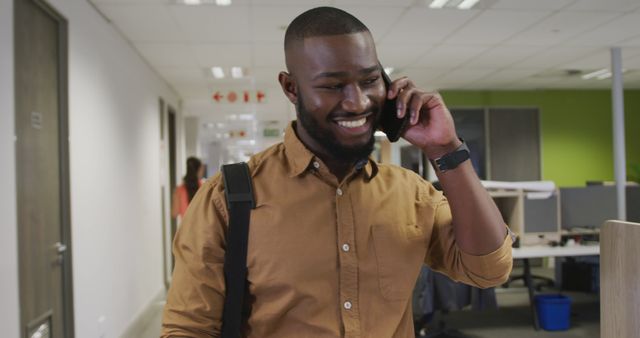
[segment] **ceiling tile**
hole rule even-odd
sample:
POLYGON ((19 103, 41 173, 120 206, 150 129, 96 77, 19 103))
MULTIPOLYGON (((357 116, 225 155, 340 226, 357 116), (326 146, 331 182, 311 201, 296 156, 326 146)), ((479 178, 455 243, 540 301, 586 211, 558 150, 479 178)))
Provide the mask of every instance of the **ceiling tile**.
POLYGON ((609 50, 601 49, 590 53, 586 56, 581 58, 577 58, 566 63, 557 66, 557 68, 564 69, 572 69, 583 70, 588 72, 593 70, 597 70, 602 68, 606 68, 610 67, 611 63, 611 59, 609 50))
POLYGON ((423 67, 455 67, 472 59, 479 54, 490 48, 486 46, 446 45, 439 45, 432 48, 416 62, 412 65, 423 67))
POLYGON ((303 5, 310 9, 317 6, 323 6, 332 5, 334 1, 332 0, 252 0, 253 6, 276 5, 280 6, 285 5, 293 5, 298 6, 303 5))
POLYGON ((482 78, 480 81, 485 81, 495 82, 506 83, 523 80, 539 72, 539 69, 503 69, 497 71, 482 78))
POLYGON ((626 57, 634 57, 640 55, 640 47, 622 47, 622 53, 623 59, 626 57))
POLYGON ((277 74, 285 69, 283 46, 284 26, 303 11, 318 5, 338 6, 353 14, 370 27, 376 39, 379 58, 385 65, 396 68, 391 78, 407 75, 422 89, 447 88, 477 89, 488 88, 516 89, 555 88, 605 88, 610 84, 582 81, 564 76, 561 71, 572 68, 587 70, 608 67, 610 61, 609 46, 616 45, 623 47, 623 68, 632 70, 625 74, 625 88, 640 88, 640 60, 640 0, 497 0, 485 1, 468 12, 451 9, 436 10, 427 8, 428 0, 233 0, 233 6, 179 6, 168 0, 92 0, 98 7, 154 67, 180 94, 186 102, 198 99, 208 101, 212 91, 233 88, 278 88, 277 74), (227 67, 238 65, 247 67, 249 77, 241 80, 214 80, 207 69, 213 65, 227 67))
POLYGON ((640 47, 640 36, 635 36, 637 37, 630 38, 618 44, 623 47, 627 46, 640 47))
POLYGON ((253 53, 253 67, 272 67, 276 68, 285 69, 285 64, 284 47, 282 41, 277 43, 255 43, 253 53))
POLYGON ((248 43, 240 44, 226 43, 224 44, 195 44, 191 45, 194 54, 199 66, 206 68, 214 66, 227 67, 237 66, 244 67, 250 67, 251 65, 252 45, 248 43))
POLYGON ((460 44, 496 44, 539 21, 550 14, 550 12, 544 11, 517 11, 487 10, 480 15, 474 18, 463 27, 445 40, 445 43, 460 44))
POLYGON ((521 68, 551 68, 558 65, 566 63, 572 60, 583 58, 592 54, 598 50, 597 48, 587 47, 567 47, 564 46, 560 47, 555 47, 547 49, 513 65, 514 67, 521 68))
POLYGON ((376 45, 378 56, 381 63, 386 67, 402 68, 414 63, 424 54, 434 46, 427 44, 412 44, 380 43, 376 45))
POLYGON ((194 56, 186 44, 172 43, 138 43, 134 45, 146 59, 155 67, 192 67, 197 66, 197 64, 194 56))
POLYGON ((633 69, 640 70, 640 56, 637 56, 633 57, 623 61, 623 68, 628 69, 633 69))
POLYGON ((562 8, 575 1, 573 0, 537 0, 533 1, 529 0, 499 0, 490 7, 493 9, 506 9, 529 10, 557 10, 562 8))
POLYGON ((500 45, 500 46, 488 48, 485 52, 472 58, 463 66, 481 68, 502 68, 523 60, 529 57, 535 53, 539 52, 545 47, 539 46, 528 46, 500 45))
POLYGON ((468 10, 464 11, 452 9, 440 9, 438 10, 426 8, 413 8, 402 15, 396 23, 386 35, 382 38, 381 42, 392 43, 404 43, 409 42, 419 44, 426 43, 431 44, 440 42, 448 35, 455 31, 465 23, 476 15, 481 12, 477 10, 468 10))
POLYGON ((560 81, 560 79, 541 79, 533 77, 529 77, 524 79, 513 82, 509 84, 510 89, 514 90, 537 89, 546 88, 556 82, 560 81))
POLYGON ((285 68, 280 68, 258 67, 251 70, 251 75, 255 77, 257 86, 274 87, 278 87, 279 89, 278 75, 281 71, 285 71, 285 68))
POLYGON ((629 38, 637 36, 640 31, 640 12, 633 12, 617 18, 612 21, 583 34, 581 34, 565 42, 564 44, 582 46, 611 46, 611 45, 629 38))
POLYGON ((456 83, 465 84, 473 82, 491 74, 496 72, 498 69, 486 68, 458 68, 451 71, 434 80, 437 82, 450 83, 456 83))
POLYGON ((206 84, 181 83, 174 83, 173 85, 175 89, 176 89, 183 99, 201 99, 205 98, 209 99, 210 95, 213 93, 208 89, 206 84))
POLYGON ((598 11, 627 12, 636 8, 640 7, 640 3, 636 0, 580 0, 576 2, 565 9, 571 10, 592 11, 598 11))
POLYGON ((527 30, 518 34, 507 41, 507 43, 512 44, 543 45, 553 45, 564 41, 610 21, 621 14, 617 13, 605 12, 560 12, 551 16, 527 30))
POLYGON ((230 6, 226 7, 212 6, 170 6, 170 10, 190 42, 248 42, 251 38, 250 29, 249 10, 247 6, 230 6))
MULTIPOLYGON (((376 41, 380 41, 388 32, 391 28, 400 18, 404 11, 404 7, 383 7, 385 8, 368 6, 342 6, 341 9, 345 10, 359 19, 368 27, 376 41)), ((395 2, 391 2, 391 4, 395 4, 395 2)), ((379 3, 382 0, 378 0, 379 3)))
POLYGON ((168 82, 173 83, 180 83, 185 84, 189 83, 194 84, 204 84, 207 77, 212 75, 206 73, 206 69, 198 67, 158 67, 157 70, 168 82))
POLYGON ((255 6, 251 8, 251 18, 252 34, 254 41, 263 42, 278 42, 282 44, 284 40, 285 28, 294 18, 310 8, 311 7, 295 6, 255 6))
POLYGON ((167 4, 167 0, 90 0, 89 2, 96 4, 127 4, 131 5, 140 4, 150 4, 165 5, 167 4))
POLYGON ((137 42, 177 42, 184 41, 185 37, 168 10, 167 6, 159 5, 118 4, 114 5, 107 4, 103 4, 98 6, 102 13, 109 18, 130 41, 137 42))
POLYGON ((412 5, 414 2, 414 0, 391 0, 393 1, 387 0, 335 0, 334 3, 335 7, 358 5, 365 6, 385 6, 383 7, 392 6, 397 6, 406 7, 412 5))
POLYGON ((450 71, 451 69, 443 67, 436 68, 420 67, 410 67, 401 69, 397 72, 392 73, 391 76, 392 79, 401 78, 399 77, 405 76, 409 78, 417 84, 424 84, 432 82, 437 78, 450 71))

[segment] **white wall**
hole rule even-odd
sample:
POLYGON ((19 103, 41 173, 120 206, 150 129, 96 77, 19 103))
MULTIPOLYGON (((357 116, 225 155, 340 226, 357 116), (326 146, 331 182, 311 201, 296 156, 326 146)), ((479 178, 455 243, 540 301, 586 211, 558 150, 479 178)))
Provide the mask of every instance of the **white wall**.
POLYGON ((54 0, 51 4, 69 20, 69 118, 74 290, 76 337, 118 337, 163 287, 160 188, 160 144, 159 97, 163 97, 168 104, 178 108, 177 97, 161 78, 157 76, 122 37, 85 1, 54 0))
POLYGON ((17 233, 15 177, 14 124, 13 41, 13 0, 0 0, 0 214, 3 218, 0 222, 0 270, 0 328, 3 337, 19 337, 19 309, 18 290, 17 233))
MULTIPOLYGON (((179 107, 178 97, 148 66, 121 36, 85 1, 52 0, 51 4, 69 21, 69 107, 71 198, 72 219, 75 328, 76 337, 118 337, 156 295, 163 290, 160 188, 160 145, 158 100, 161 95, 169 105, 179 107)), ((16 228, 13 83, 12 0, 0 0, 0 188, 0 207, 2 234, 0 238, 0 325, 3 337, 19 337, 19 320, 16 228)))

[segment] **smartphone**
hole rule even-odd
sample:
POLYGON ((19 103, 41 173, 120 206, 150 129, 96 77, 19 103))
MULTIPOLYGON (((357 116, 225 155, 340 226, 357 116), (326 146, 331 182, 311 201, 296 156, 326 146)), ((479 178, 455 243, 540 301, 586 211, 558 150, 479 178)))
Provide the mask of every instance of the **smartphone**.
MULTIPOLYGON (((396 98, 389 100, 388 98, 384 103, 381 114, 380 128, 386 135, 390 142, 396 142, 406 130, 409 125, 410 118, 410 114, 407 112, 403 118, 398 118, 397 113, 396 98)), ((387 94, 391 84, 391 81, 389 77, 381 66, 382 77, 385 84, 385 95, 387 94)))

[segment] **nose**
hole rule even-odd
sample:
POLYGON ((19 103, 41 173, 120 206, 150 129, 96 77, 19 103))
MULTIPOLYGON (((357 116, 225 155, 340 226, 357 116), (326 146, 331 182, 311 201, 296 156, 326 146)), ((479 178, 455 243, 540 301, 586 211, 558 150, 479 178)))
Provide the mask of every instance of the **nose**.
POLYGON ((357 85, 351 85, 344 88, 344 97, 342 101, 342 109, 347 112, 356 113, 361 113, 367 110, 367 109, 370 104, 370 99, 362 89, 357 85))

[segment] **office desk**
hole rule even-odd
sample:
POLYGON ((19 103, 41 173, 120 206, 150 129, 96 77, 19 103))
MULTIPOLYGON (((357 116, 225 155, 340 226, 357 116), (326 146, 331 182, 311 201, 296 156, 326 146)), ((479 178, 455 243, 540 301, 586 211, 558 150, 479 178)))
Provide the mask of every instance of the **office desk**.
POLYGON ((534 295, 534 288, 530 266, 529 259, 533 258, 552 257, 588 256, 599 255, 600 251, 599 245, 575 245, 571 246, 559 247, 543 246, 526 246, 512 249, 512 253, 513 259, 522 259, 524 264, 523 278, 528 290, 530 303, 530 307, 532 311, 534 329, 539 331, 539 322, 535 306, 534 295))
POLYGON ((548 257, 559 257, 584 256, 599 255, 600 249, 599 245, 575 245, 571 246, 558 247, 544 246, 528 246, 512 249, 512 255, 514 259, 524 259, 548 257))

